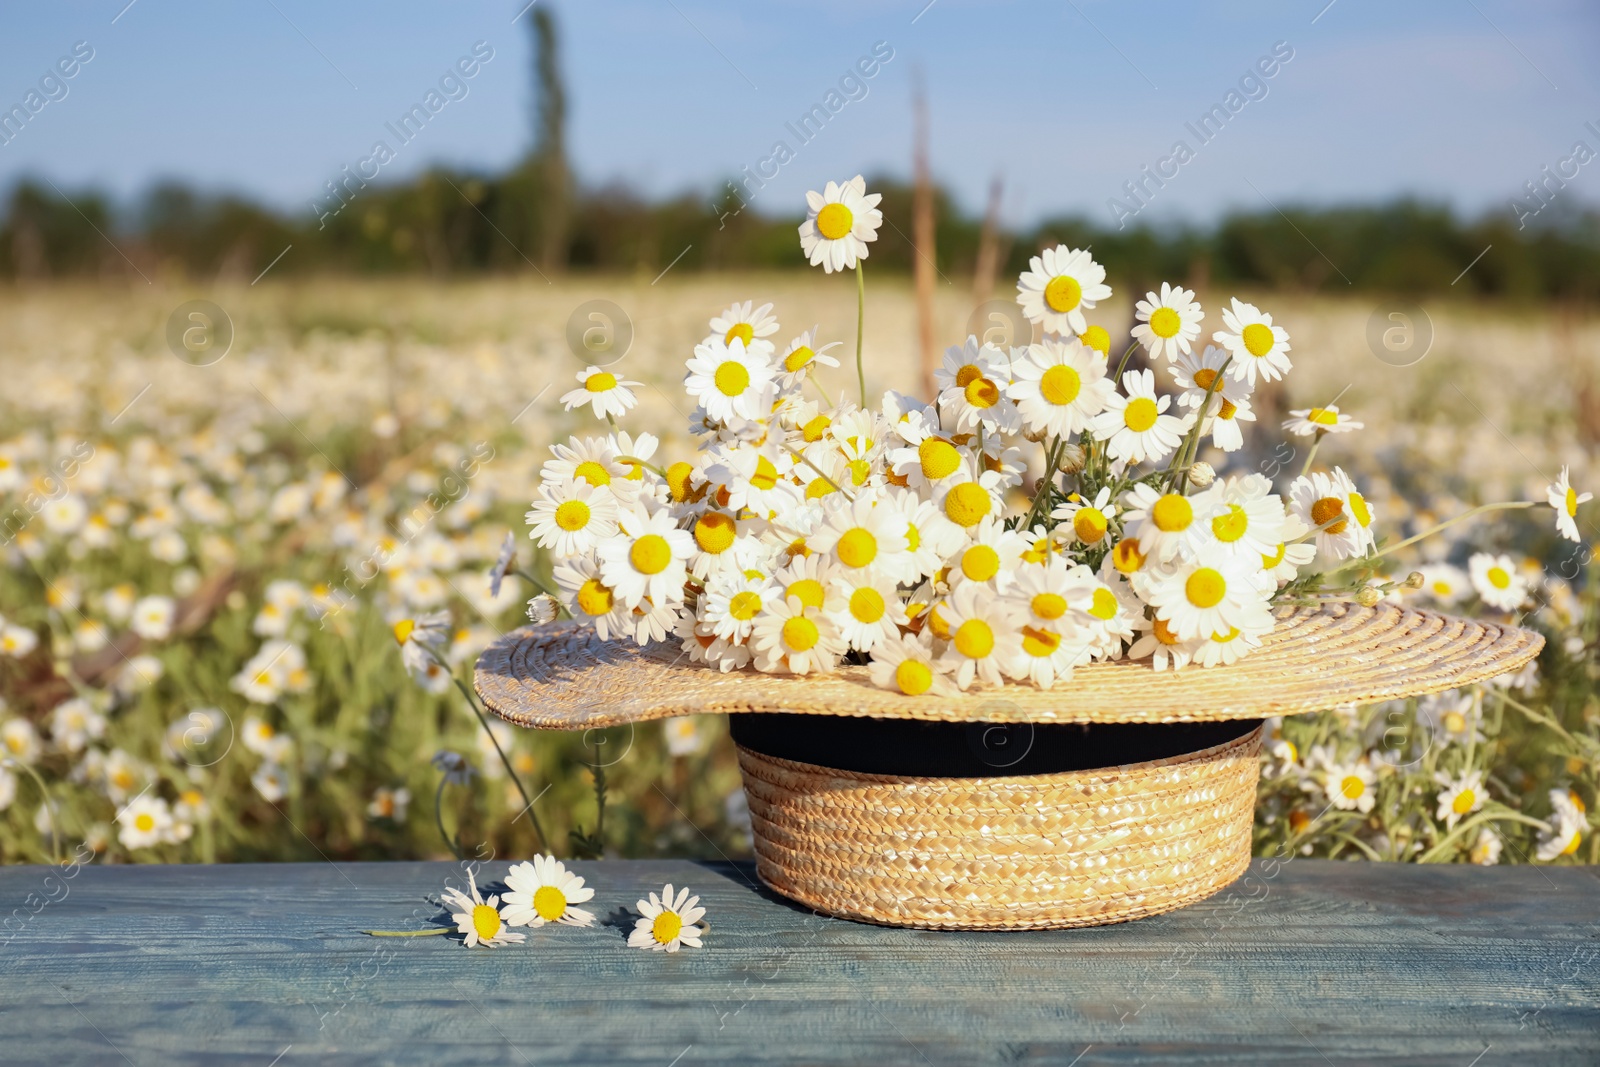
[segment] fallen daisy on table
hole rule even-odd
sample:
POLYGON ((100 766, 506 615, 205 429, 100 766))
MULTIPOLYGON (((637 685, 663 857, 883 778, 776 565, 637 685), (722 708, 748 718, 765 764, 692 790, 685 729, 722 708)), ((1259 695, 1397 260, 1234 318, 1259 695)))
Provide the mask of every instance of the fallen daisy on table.
POLYGON ((698 906, 699 897, 690 895, 690 890, 686 887, 674 894, 674 887, 668 882, 659 896, 652 891, 648 900, 640 899, 636 905, 641 914, 628 940, 630 947, 677 952, 680 946, 701 947, 702 928, 698 924, 706 913, 704 908, 698 906))
POLYGON ((509 925, 538 927, 554 921, 568 925, 587 926, 593 924, 593 913, 572 905, 589 901, 594 895, 593 889, 586 887, 582 878, 568 871, 561 862, 548 855, 540 855, 530 861, 512 865, 505 881, 509 891, 505 894, 502 916, 509 925))
POLYGON ((442 895, 446 904, 459 909, 450 916, 457 922, 457 930, 465 936, 465 945, 470 948, 479 945, 496 947, 525 941, 525 933, 510 931, 500 907, 498 895, 490 895, 486 900, 479 894, 473 873, 469 868, 468 873, 470 896, 453 887, 447 888, 442 895))

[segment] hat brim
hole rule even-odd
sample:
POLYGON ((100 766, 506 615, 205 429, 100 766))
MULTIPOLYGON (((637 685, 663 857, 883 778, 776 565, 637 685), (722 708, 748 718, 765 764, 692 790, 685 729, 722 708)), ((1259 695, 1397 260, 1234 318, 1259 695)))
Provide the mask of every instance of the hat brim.
POLYGON ((1022 684, 972 690, 954 697, 910 696, 874 687, 864 666, 847 666, 829 675, 768 675, 748 669, 725 673, 690 662, 676 641, 641 647, 630 641, 601 641, 591 628, 568 622, 521 629, 494 643, 476 663, 475 688, 489 709, 508 722, 534 728, 589 729, 699 713, 780 712, 964 722, 1101 723, 1172 723, 1290 715, 1443 691, 1517 670, 1537 655, 1545 640, 1532 630, 1388 604, 1371 608, 1332 602, 1320 606, 1278 609, 1277 625, 1260 648, 1230 666, 1156 671, 1148 659, 1097 662, 1080 668, 1049 691, 1022 684))

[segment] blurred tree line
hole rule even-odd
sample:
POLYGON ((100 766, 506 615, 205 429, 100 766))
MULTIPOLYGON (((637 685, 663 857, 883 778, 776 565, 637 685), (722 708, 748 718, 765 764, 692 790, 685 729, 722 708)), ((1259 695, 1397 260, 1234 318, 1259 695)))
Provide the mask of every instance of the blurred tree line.
MULTIPOLYGON (((623 187, 581 188, 566 158, 567 95, 561 73, 558 28, 548 3, 533 14, 531 148, 522 163, 501 175, 434 169, 407 183, 328 186, 316 205, 288 215, 235 196, 201 193, 176 182, 159 184, 131 205, 116 205, 94 189, 61 193, 48 183, 24 179, 14 186, 0 216, 0 280, 163 274, 195 280, 252 280, 271 264, 275 276, 327 273, 428 273, 438 276, 493 272, 586 270, 656 274, 663 270, 793 269, 802 266, 796 230, 802 217, 762 215, 746 203, 736 175, 710 196, 650 201, 623 187)), ((1023 233, 1001 233, 994 227, 994 199, 987 222, 960 209, 945 192, 933 189, 933 258, 941 278, 980 288, 1023 269, 1039 248, 1061 242, 1088 248, 1129 291, 1144 291, 1165 280, 1305 290, 1486 293, 1514 299, 1593 300, 1600 296, 1600 213, 1552 203, 1535 225, 1519 231, 1510 209, 1467 221, 1443 207, 1409 199, 1377 206, 1309 207, 1227 216, 1214 226, 1137 225, 1121 231, 1077 217, 1053 218, 1023 233)), ((882 195, 886 221, 870 254, 874 271, 911 272, 914 187, 880 175, 868 184, 882 195)))
MULTIPOLYGON (((801 266, 796 229, 802 216, 776 217, 745 209, 731 196, 649 201, 624 188, 581 189, 552 152, 534 151, 523 165, 498 176, 435 169, 408 183, 363 188, 320 228, 313 212, 289 216, 232 195, 208 195, 175 183, 158 184, 132 205, 119 206, 93 190, 58 195, 49 185, 24 179, 11 191, 0 226, 0 277, 17 280, 130 274, 139 269, 195 278, 253 278, 288 246, 294 247, 274 268, 274 274, 427 272, 436 275, 571 269, 656 274, 682 253, 674 270, 785 269, 801 266)), ((1518 231, 1509 212, 1465 221, 1444 207, 1407 200, 1384 205, 1294 209, 1230 215, 1211 227, 1139 226, 1120 231, 1077 217, 1050 219, 1028 231, 1000 235, 1001 278, 1025 268, 1030 254, 1057 241, 1087 247, 1130 289, 1145 289, 1165 279, 1305 290, 1488 293, 1513 298, 1600 298, 1600 213, 1572 211, 1558 221, 1518 231), (1493 249, 1462 277, 1462 271, 1490 245, 1493 249)), ((948 280, 968 283, 978 256, 983 220, 963 212, 941 191, 936 197, 937 267, 948 280)), ((886 222, 870 255, 875 270, 911 271, 912 187, 880 176, 869 184, 882 194, 886 222)))

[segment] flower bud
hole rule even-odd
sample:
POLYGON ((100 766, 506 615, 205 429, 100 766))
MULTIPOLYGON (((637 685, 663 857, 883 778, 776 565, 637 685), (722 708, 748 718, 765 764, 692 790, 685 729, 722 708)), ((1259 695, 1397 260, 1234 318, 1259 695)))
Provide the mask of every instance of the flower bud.
POLYGON ((539 594, 528 601, 527 608, 528 619, 537 624, 545 624, 555 620, 557 612, 557 607, 553 598, 546 594, 539 594))
POLYGON ((1063 446, 1057 466, 1059 471, 1065 474, 1074 474, 1082 470, 1085 464, 1086 456, 1084 449, 1080 446, 1073 444, 1063 446))
POLYGON ((1375 607, 1382 598, 1382 594, 1376 587, 1369 585, 1361 588, 1356 594, 1356 600, 1362 607, 1375 607))
POLYGON ((1202 461, 1194 463, 1189 470, 1189 481, 1197 488, 1204 489, 1212 485, 1215 480, 1216 472, 1210 464, 1202 461))
POLYGON ((1412 571, 1408 575, 1404 582, 1406 588, 1412 590, 1417 590, 1422 588, 1425 583, 1425 577, 1423 573, 1419 571, 1412 571))
POLYGON ((1024 428, 1022 436, 1029 441, 1036 444, 1044 442, 1049 437, 1049 432, 1047 428, 1042 428, 1036 429, 1024 428))

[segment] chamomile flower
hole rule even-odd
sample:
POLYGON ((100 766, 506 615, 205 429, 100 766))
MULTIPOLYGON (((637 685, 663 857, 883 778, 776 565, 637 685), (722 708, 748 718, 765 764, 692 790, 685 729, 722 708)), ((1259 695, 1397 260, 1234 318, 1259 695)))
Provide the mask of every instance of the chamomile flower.
POLYGON ((830 615, 803 602, 799 596, 791 595, 782 601, 774 601, 757 619, 749 643, 757 669, 765 673, 824 674, 831 672, 847 650, 847 644, 830 615))
POLYGON ((1165 414, 1173 399, 1166 394, 1157 398, 1153 373, 1147 370, 1125 372, 1122 381, 1123 393, 1110 393, 1106 408, 1093 419, 1091 427, 1096 438, 1107 442, 1108 454, 1114 460, 1123 460, 1131 463, 1158 462, 1176 451, 1192 420, 1192 415, 1181 418, 1165 414))
POLYGON ((1278 380, 1293 366, 1287 355, 1291 348, 1286 330, 1273 324, 1271 315, 1263 312, 1253 305, 1233 298, 1231 306, 1221 312, 1226 329, 1213 333, 1213 340, 1227 350, 1234 359, 1227 369, 1233 377, 1246 381, 1253 385, 1259 375, 1267 380, 1278 380))
POLYGON ((1490 607, 1509 612, 1517 610, 1528 596, 1528 582, 1518 571, 1510 557, 1504 554, 1476 553, 1468 559, 1468 570, 1472 586, 1484 603, 1490 607))
POLYGON ((490 895, 485 901, 476 886, 474 873, 470 865, 467 871, 471 896, 453 887, 448 887, 440 894, 448 909, 460 909, 452 912, 451 917, 457 924, 457 931, 464 935, 464 943, 468 948, 480 945, 487 947, 499 947, 508 944, 525 942, 525 933, 510 930, 500 907, 498 895, 490 895))
POLYGON ((695 347, 694 355, 686 363, 685 388, 690 397, 703 407, 708 418, 722 423, 731 419, 758 420, 770 413, 773 365, 765 350, 748 349, 738 336, 729 343, 713 336, 695 347))
POLYGON ((1442 787, 1437 799, 1436 818, 1445 821, 1447 828, 1452 829, 1460 819, 1480 809, 1486 799, 1482 770, 1468 770, 1454 777, 1443 772, 1436 773, 1435 781, 1442 787))
POLYGON ((966 691, 976 679, 993 686, 1002 685, 1005 665, 1013 661, 1020 648, 1021 640, 1019 611, 1012 601, 998 597, 982 583, 968 582, 957 587, 938 609, 950 635, 949 643, 940 660, 951 673, 958 688, 966 691))
POLYGON ((887 502, 881 503, 871 494, 863 494, 851 502, 846 502, 829 510, 823 522, 807 541, 813 551, 827 554, 846 572, 860 572, 884 576, 896 580, 908 580, 913 576, 908 537, 908 521, 902 512, 887 502))
POLYGON ((1290 510, 1307 528, 1316 530, 1315 541, 1319 552, 1332 559, 1344 559, 1364 554, 1374 541, 1370 528, 1372 516, 1369 506, 1342 469, 1336 468, 1332 473, 1314 472, 1296 479, 1290 488, 1290 510))
POLYGON ((1285 509, 1281 498, 1272 491, 1272 484, 1264 475, 1253 473, 1245 476, 1230 478, 1192 499, 1204 502, 1198 505, 1214 512, 1210 521, 1212 537, 1223 552, 1251 561, 1275 553, 1284 536, 1285 509))
POLYGON ((1084 313, 1111 296, 1111 288, 1104 284, 1105 268, 1094 261, 1088 251, 1058 245, 1030 259, 1029 269, 1019 276, 1017 301, 1028 321, 1042 325, 1045 331, 1059 335, 1082 334, 1088 326, 1084 313))
POLYGON ((573 438, 566 444, 555 444, 550 447, 555 458, 544 463, 540 473, 544 484, 582 481, 595 488, 608 487, 613 496, 621 500, 630 499, 632 492, 628 487, 634 484, 626 480, 630 472, 629 467, 618 460, 613 444, 608 438, 573 438))
POLYGON ((1477 838, 1469 851, 1468 857, 1471 863, 1485 866, 1498 864, 1503 846, 1501 839, 1491 828, 1485 826, 1480 828, 1477 838))
POLYGON ((706 913, 697 896, 691 896, 689 888, 682 888, 674 897, 674 887, 668 882, 659 896, 653 890, 647 899, 637 901, 636 906, 641 914, 628 938, 628 946, 659 951, 678 952, 681 946, 702 948, 702 931, 698 924, 706 913))
POLYGON ((1594 498, 1592 493, 1579 494, 1570 484, 1568 467, 1564 465, 1558 479, 1547 488, 1547 500, 1556 513, 1556 529, 1561 536, 1577 543, 1581 540, 1576 523, 1577 508, 1594 498))
POLYGON ((631 613, 628 607, 603 580, 598 564, 589 556, 577 556, 554 566, 553 572, 563 604, 572 618, 593 626, 601 640, 633 633, 631 613))
POLYGON ((816 338, 817 328, 814 327, 791 340, 777 361, 778 365, 777 375, 780 382, 785 388, 797 388, 818 365, 839 368, 839 360, 828 353, 832 349, 840 346, 841 342, 833 342, 817 347, 816 338))
POLYGON ((411 797, 410 791, 403 787, 395 788, 379 787, 375 790, 366 810, 367 817, 373 819, 384 819, 400 824, 404 824, 411 797))
POLYGON ((1370 813, 1375 803, 1374 785, 1376 780, 1372 768, 1363 761, 1345 763, 1329 761, 1322 770, 1320 776, 1324 791, 1332 806, 1341 810, 1358 811, 1363 814, 1370 813))
POLYGON ((508 891, 505 895, 501 915, 507 925, 538 927, 550 923, 580 926, 591 926, 595 917, 590 911, 572 906, 589 901, 594 895, 593 889, 586 887, 582 878, 572 873, 559 861, 548 855, 538 855, 530 862, 525 861, 511 866, 505 880, 508 891))
POLYGON ((1459 568, 1446 563, 1425 564, 1417 570, 1423 575, 1423 584, 1421 590, 1441 605, 1450 605, 1460 600, 1471 587, 1469 577, 1459 568))
POLYGON ((147 795, 141 795, 128 802, 115 817, 119 827, 118 838, 123 847, 130 849, 148 848, 168 842, 173 826, 173 818, 167 801, 163 798, 147 795))
POLYGON ((984 470, 980 462, 964 460, 962 469, 941 484, 937 490, 936 501, 943 515, 956 526, 969 530, 991 516, 1003 516, 1006 512, 1004 502, 1000 495, 1006 487, 1007 479, 1003 472, 984 470))
POLYGON ((620 516, 616 534, 601 541, 596 548, 596 556, 604 582, 625 605, 635 608, 646 596, 658 604, 681 602, 687 570, 686 562, 696 549, 691 533, 677 528, 670 513, 663 508, 648 516, 640 507, 620 516))
POLYGON ((163 641, 170 635, 176 612, 176 604, 170 596, 145 596, 135 604, 130 622, 130 628, 139 636, 150 641, 163 641))
POLYGON ((1152 578, 1148 599, 1158 618, 1167 621, 1173 632, 1181 639, 1210 637, 1250 622, 1263 606, 1270 590, 1264 589, 1257 569, 1247 560, 1212 552, 1179 564, 1166 573, 1152 578))
POLYGON ((1031 546, 1030 539, 1021 533, 1008 529, 1001 519, 992 515, 967 531, 969 539, 949 556, 949 576, 953 585, 969 582, 988 583, 996 590, 1004 590, 1023 562, 1022 556, 1031 546))
POLYGON ((836 613, 843 608, 841 585, 838 576, 839 568, 827 556, 813 555, 795 557, 775 572, 772 578, 783 598, 797 597, 804 606, 831 614, 836 613))
MULTIPOLYGON (((1152 557, 1164 563, 1182 554, 1192 553, 1210 533, 1210 523, 1217 509, 1214 498, 1203 496, 1189 497, 1173 492, 1163 493, 1144 482, 1133 486, 1122 498, 1124 530, 1136 540, 1138 553, 1143 557, 1152 557)), ((1140 570, 1136 562, 1131 568, 1117 567, 1125 573, 1140 570)))
POLYGON ((1105 358, 1076 339, 1048 340, 1030 345, 1010 365, 1012 380, 1006 391, 1020 412, 1023 426, 1033 432, 1059 437, 1082 433, 1107 405, 1115 386, 1106 376, 1107 364, 1105 358))
POLYGON ((1305 436, 1346 433, 1363 428, 1363 423, 1340 411, 1337 405, 1331 403, 1324 407, 1290 410, 1291 418, 1283 422, 1282 429, 1299 436, 1305 436))
POLYGON ((562 395, 560 401, 568 411, 587 405, 592 405, 594 415, 598 418, 614 417, 622 415, 637 405, 637 397, 631 387, 641 386, 640 382, 620 380, 615 374, 596 366, 589 366, 575 376, 581 386, 562 395))
POLYGON ((29 720, 20 718, 10 718, 0 725, 0 756, 25 764, 32 764, 40 757, 42 747, 39 736, 34 726, 29 720))
POLYGON ((1075 542, 1087 546, 1098 546, 1105 542, 1118 509, 1111 501, 1110 487, 1103 486, 1092 500, 1086 500, 1077 493, 1070 494, 1065 502, 1055 508, 1052 513, 1052 519, 1067 525, 1075 542))
POLYGON ((1283 518, 1283 524, 1280 542, 1269 551, 1262 554, 1262 565, 1264 573, 1276 582, 1292 582, 1298 575, 1299 569, 1310 565, 1316 557, 1318 550, 1315 542, 1303 542, 1298 540, 1309 532, 1309 527, 1293 513, 1286 513, 1283 518))
POLYGON ((707 583, 703 596, 704 602, 699 614, 710 635, 732 642, 743 642, 751 635, 757 617, 782 594, 780 588, 762 572, 725 571, 712 577, 707 583))
POLYGON ((880 576, 857 572, 843 576, 840 585, 843 608, 833 613, 832 618, 841 636, 852 650, 872 651, 880 642, 897 637, 909 620, 894 581, 880 576))
POLYGON ((858 175, 844 184, 829 181, 822 192, 807 191, 808 218, 798 227, 802 248, 812 266, 822 265, 826 273, 856 268, 858 260, 869 256, 868 244, 874 241, 884 217, 878 207, 882 195, 867 193, 864 178, 858 175))
POLYGON ((1566 790, 1552 789, 1548 794, 1552 807, 1552 815, 1547 824, 1547 830, 1541 833, 1537 843, 1536 858, 1546 863, 1563 856, 1575 855, 1581 843, 1582 833, 1588 826, 1587 815, 1577 801, 1574 794, 1566 790))
POLYGON ((907 521, 906 537, 913 580, 933 575, 943 567, 945 561, 966 539, 962 529, 946 518, 935 502, 924 498, 908 488, 888 492, 888 503, 900 511, 907 521))
POLYGON ((1190 352, 1194 339, 1198 336, 1204 313, 1193 291, 1162 282, 1159 294, 1151 291, 1135 305, 1137 324, 1132 331, 1132 336, 1143 345, 1152 356, 1164 356, 1170 361, 1190 352))
POLYGON ((1193 661, 1196 652, 1207 639, 1203 637, 1185 640, 1178 637, 1166 621, 1156 618, 1135 620, 1141 636, 1133 642, 1128 653, 1130 659, 1150 657, 1153 670, 1160 671, 1170 669, 1179 670, 1193 661))
POLYGON ((779 325, 772 311, 773 306, 770 302, 757 307, 752 300, 733 305, 709 321, 710 333, 706 340, 719 339, 728 346, 736 339, 741 341, 747 351, 770 357, 775 349, 775 343, 767 339, 779 331, 779 325))
POLYGON ((869 675, 873 685, 912 696, 919 696, 930 692, 936 695, 951 695, 956 691, 945 676, 945 666, 933 655, 931 634, 889 636, 874 646, 869 667, 869 675))
POLYGON ((942 419, 949 419, 957 432, 975 433, 981 429, 1003 433, 1017 433, 1022 425, 1022 417, 1016 405, 1007 395, 1011 377, 1010 359, 1007 354, 991 345, 979 345, 975 337, 969 336, 963 346, 947 349, 943 367, 935 372, 936 385, 940 388, 938 404, 942 419))
POLYGON ((2 624, 0 628, 0 654, 20 659, 30 654, 38 645, 38 634, 31 628, 16 624, 2 624))
POLYGON ((1256 421, 1256 416, 1249 400, 1244 398, 1232 400, 1221 394, 1213 396, 1206 415, 1202 435, 1209 434, 1215 446, 1225 452, 1234 452, 1241 448, 1244 442, 1243 431, 1239 423, 1256 421))
MULTIPOLYGON (((1022 568, 1006 596, 1018 609, 1021 637, 1004 669, 1012 678, 1031 681, 1040 688, 1050 689, 1056 681, 1067 679, 1074 665, 1087 658, 1088 636, 1079 625, 1072 601, 1088 602, 1095 597, 1086 587, 1097 584, 1086 568, 1072 566, 1058 557, 1042 565, 1022 568)), ((1110 610, 1113 615, 1117 609, 1115 598, 1108 590, 1103 594, 1111 600, 1110 610)))
POLYGON ((537 490, 538 495, 524 517, 531 528, 528 536, 560 558, 588 554, 603 540, 613 537, 617 533, 618 506, 609 488, 595 486, 584 480, 541 482, 537 490))

